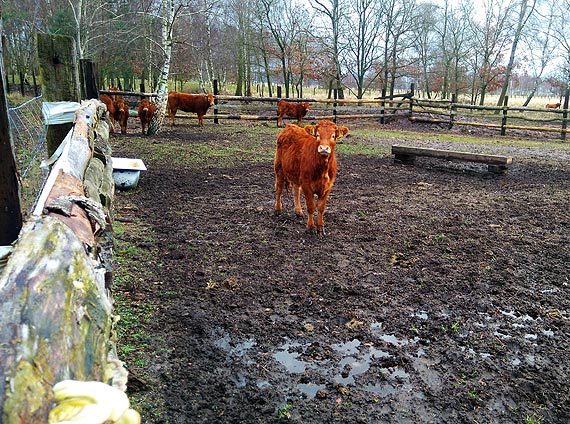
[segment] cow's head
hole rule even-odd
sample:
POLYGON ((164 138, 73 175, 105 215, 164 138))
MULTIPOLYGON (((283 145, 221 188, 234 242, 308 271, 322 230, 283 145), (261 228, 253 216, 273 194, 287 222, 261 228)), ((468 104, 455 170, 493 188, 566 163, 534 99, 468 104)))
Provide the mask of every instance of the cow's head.
POLYGON ((301 103, 301 104, 304 109, 305 113, 309 111, 310 107, 310 102, 305 102, 301 103))
POLYGON ((334 122, 327 120, 322 120, 316 125, 308 125, 304 127, 306 131, 317 139, 318 143, 317 152, 323 157, 327 157, 333 153, 335 149, 337 140, 341 138, 348 133, 348 128, 344 126, 337 126, 334 122))
POLYGON ((215 101, 215 97, 212 93, 208 93, 207 96, 209 105, 212 106, 213 106, 215 101))

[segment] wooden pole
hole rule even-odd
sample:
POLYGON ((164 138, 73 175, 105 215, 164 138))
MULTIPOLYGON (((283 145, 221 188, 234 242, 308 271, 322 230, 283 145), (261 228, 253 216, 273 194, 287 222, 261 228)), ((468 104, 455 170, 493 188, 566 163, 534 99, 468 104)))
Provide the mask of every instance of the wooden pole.
MULTIPOLYGON (((9 245, 17 239, 23 224, 19 194, 19 183, 18 172, 14 154, 12 147, 12 141, 8 117, 8 106, 5 88, 5 84, 7 80, 5 76, 3 58, 3 46, 0 46, 0 245, 9 245)), ((2 33, 2 19, 0 10, 0 33, 2 33)))
MULTIPOLYGON (((381 108, 380 113, 381 115, 380 122, 383 126, 385 123, 385 104, 383 99, 380 108, 381 108)), ((382 88, 381 97, 384 99, 386 95, 386 88, 382 88)))
POLYGON ((25 87, 24 82, 25 76, 24 78, 24 73, 20 71, 19 73, 20 81, 20 92, 22 97, 26 96, 25 95, 25 87))
POLYGON ((563 107, 562 124, 561 138, 564 142, 566 139, 567 120, 568 114, 569 101, 570 93, 570 88, 567 87, 566 90, 565 94, 563 107))
POLYGON ((99 97, 98 80, 98 72, 97 65, 88 59, 80 59, 80 65, 81 71, 80 75, 81 79, 81 99, 96 99, 99 97))
POLYGON ((452 129, 455 118, 457 112, 456 110, 455 103, 457 102, 457 98, 455 93, 452 94, 452 95, 450 107, 450 118, 449 122, 448 129, 452 129))
POLYGON ((333 107, 333 121, 336 125, 337 119, 337 104, 336 100, 338 99, 338 90, 336 87, 333 91, 334 100, 333 107))
MULTIPOLYGON (((80 90, 74 39, 67 36, 37 33, 37 41, 38 57, 43 97, 44 102, 69 101, 79 102, 80 90)), ((64 123, 66 124, 48 125, 46 140, 48 156, 52 155, 72 127, 74 123, 64 123)))
POLYGON ((504 136, 506 135, 507 118, 508 106, 508 96, 505 96, 504 100, 502 113, 501 130, 501 135, 504 136))
POLYGON ((218 116, 218 101, 217 96, 219 95, 218 80, 214 78, 213 83, 213 89, 215 98, 214 103, 214 122, 215 124, 219 124, 218 116))

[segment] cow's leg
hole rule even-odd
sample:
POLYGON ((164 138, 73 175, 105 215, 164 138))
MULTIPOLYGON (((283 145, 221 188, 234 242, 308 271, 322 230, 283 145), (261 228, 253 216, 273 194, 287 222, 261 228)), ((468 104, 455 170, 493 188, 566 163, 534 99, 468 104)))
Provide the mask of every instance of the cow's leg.
POLYGON ((328 192, 324 193, 324 195, 318 198, 317 205, 318 212, 317 217, 317 232, 322 232, 324 235, 324 214, 327 202, 330 192, 329 190, 328 192))
POLYGON ((175 123, 175 116, 177 109, 173 108, 175 109, 170 109, 170 113, 171 123, 174 127, 175 123))
POLYGON ((307 229, 312 230, 315 226, 314 219, 314 215, 316 208, 315 200, 314 198, 314 194, 311 190, 303 188, 303 193, 307 210, 308 219, 307 220, 307 229))
POLYGON ((279 114, 278 119, 277 126, 280 127, 282 126, 282 121, 283 115, 279 114))
POLYGON ((300 196, 301 190, 300 186, 294 185, 293 184, 292 191, 293 189, 294 205, 295 213, 298 215, 303 215, 303 211, 302 210, 300 196))
POLYGON ((284 176, 278 165, 276 163, 275 168, 275 173, 276 177, 275 184, 276 196, 275 211, 282 211, 282 194, 284 187, 285 183, 284 176))

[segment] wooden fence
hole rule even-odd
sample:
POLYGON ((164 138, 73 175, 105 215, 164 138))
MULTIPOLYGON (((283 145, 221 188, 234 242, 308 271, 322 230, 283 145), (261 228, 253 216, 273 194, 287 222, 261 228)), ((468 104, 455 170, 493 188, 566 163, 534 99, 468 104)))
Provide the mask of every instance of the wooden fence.
MULTIPOLYGON (((412 122, 444 125, 449 129, 457 125, 479 127, 498 130, 504 137, 508 130, 539 131, 550 133, 559 133, 562 140, 566 139, 568 119, 569 92, 567 90, 561 109, 508 106, 508 95, 505 99, 503 106, 480 106, 458 103, 454 100, 433 100, 414 97, 414 88, 412 84, 410 92, 393 96, 383 96, 373 99, 337 99, 335 91, 333 99, 324 99, 306 98, 285 100, 298 102, 305 101, 311 102, 311 108, 305 120, 330 119, 335 121, 339 119, 378 119, 380 124, 388 123, 396 118, 406 117, 412 122)), ((213 84, 216 98, 213 114, 205 117, 212 119, 217 123, 219 119, 262 120, 272 121, 277 119, 275 106, 268 112, 266 106, 256 107, 253 103, 277 103, 281 98, 230 96, 217 93, 217 84, 213 84), (248 113, 243 113, 244 108, 248 113)))
POLYGON ((4 266, 0 267, 0 405, 1 410, 0 421, 7 424, 28 423, 47 423, 49 413, 55 403, 52 385, 66 379, 112 383, 125 391, 126 372, 116 355, 114 333, 115 318, 110 288, 112 283, 112 207, 114 187, 109 139, 109 126, 102 118, 105 109, 103 104, 95 100, 85 104, 76 113, 75 123, 61 155, 54 164, 33 216, 26 222, 4 266))
MULTIPOLYGON (((335 90, 333 99, 299 98, 289 98, 284 100, 295 102, 311 102, 311 108, 305 119, 307 121, 323 119, 337 120, 364 119, 377 119, 380 124, 386 124, 396 119, 407 118, 410 122, 436 124, 450 129, 456 126, 465 126, 482 127, 498 131, 503 136, 516 130, 558 133, 561 139, 565 140, 568 132, 569 112, 569 92, 567 91, 560 109, 508 106, 508 95, 502 106, 481 106, 458 103, 454 100, 444 100, 422 99, 414 96, 413 84, 409 93, 390 96, 385 95, 372 99, 337 99, 335 90)), ((213 119, 215 123, 224 120, 277 121, 276 103, 282 98, 274 97, 236 96, 220 94, 214 80, 214 92, 216 99, 212 114, 206 115, 205 119, 213 119)), ((100 93, 113 94, 136 97, 156 97, 157 93, 142 93, 126 91, 116 91, 100 90, 100 93)))

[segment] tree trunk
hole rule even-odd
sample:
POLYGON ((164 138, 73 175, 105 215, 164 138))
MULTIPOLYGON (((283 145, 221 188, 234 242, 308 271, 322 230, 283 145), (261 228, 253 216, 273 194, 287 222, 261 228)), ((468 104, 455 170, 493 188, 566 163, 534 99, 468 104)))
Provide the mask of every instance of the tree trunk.
POLYGON ((520 4, 520 8, 517 26, 513 39, 509 60, 505 72, 505 77, 499 98, 497 102, 497 106, 502 106, 507 92, 510 81, 518 44, 521 37, 522 31, 528 19, 534 10, 534 3, 531 10, 527 15, 528 4, 528 0, 522 0, 520 4))
POLYGON ((155 101, 156 111, 149 125, 147 132, 148 135, 156 135, 160 129, 166 114, 168 97, 168 81, 172 52, 172 32, 176 15, 174 10, 174 6, 172 0, 162 0, 163 11, 162 28, 162 42, 164 54, 164 60, 157 85, 157 97, 155 101))
MULTIPOLYGON (((20 189, 19 184, 18 171, 12 146, 12 141, 8 116, 8 107, 5 89, 5 83, 7 80, 4 73, 3 54, 3 47, 0 45, 0 245, 9 245, 17 239, 23 223, 20 200, 20 189)), ((2 19, 0 15, 0 34, 2 31, 2 19)))

